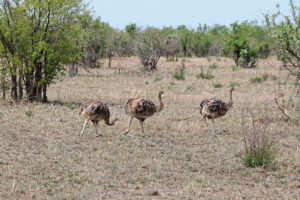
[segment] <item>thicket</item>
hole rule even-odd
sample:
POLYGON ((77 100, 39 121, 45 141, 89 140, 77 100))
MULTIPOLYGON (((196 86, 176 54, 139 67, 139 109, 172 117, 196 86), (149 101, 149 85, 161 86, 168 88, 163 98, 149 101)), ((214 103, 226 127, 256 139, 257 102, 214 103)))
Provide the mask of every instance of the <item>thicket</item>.
MULTIPOLYGON (((100 59, 107 58, 109 67, 113 67, 112 58, 118 56, 138 56, 145 70, 154 71, 158 69, 157 63, 163 55, 169 61, 177 60, 178 57, 184 57, 195 56, 199 57, 212 56, 229 56, 233 57, 237 65, 243 67, 255 67, 257 58, 265 58, 270 54, 272 49, 282 49, 278 43, 274 48, 271 38, 274 38, 270 31, 269 27, 276 27, 271 19, 268 27, 258 25, 254 22, 233 23, 230 27, 216 24, 210 27, 205 24, 201 24, 195 29, 183 25, 176 27, 165 27, 161 29, 150 27, 144 29, 134 24, 127 25, 124 30, 115 29, 99 18, 94 18, 83 0, 62 0, 58 2, 53 0, 43 1, 34 1, 26 0, 22 1, 2 0, 0 4, 0 57, 1 61, 0 70, 0 89, 5 99, 8 89, 11 93, 11 98, 18 100, 24 97, 31 101, 40 100, 47 101, 47 87, 58 77, 64 75, 67 65, 71 76, 76 75, 80 66, 85 69, 101 67, 100 59)), ((297 42, 299 38, 294 38, 290 52, 291 56, 299 47, 297 42)), ((298 53, 293 58, 288 57, 283 60, 288 66, 295 63, 298 53)), ((287 21, 285 26, 286 32, 296 31, 287 21)))

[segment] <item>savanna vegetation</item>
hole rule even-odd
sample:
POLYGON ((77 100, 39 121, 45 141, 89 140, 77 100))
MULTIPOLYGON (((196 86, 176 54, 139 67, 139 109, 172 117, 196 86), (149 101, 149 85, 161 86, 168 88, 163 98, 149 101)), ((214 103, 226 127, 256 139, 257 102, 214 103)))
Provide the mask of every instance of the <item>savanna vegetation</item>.
POLYGON ((0 199, 218 199, 222 198, 235 199, 295 199, 300 198, 300 100, 300 20, 299 5, 290 0, 290 16, 282 16, 278 4, 278 12, 264 17, 264 24, 249 21, 234 22, 229 26, 200 24, 196 29, 182 25, 175 27, 140 27, 136 24, 128 24, 123 30, 115 29, 99 17, 94 18, 85 0, 0 0, 0 89, 2 96, 0 103, 0 178, 0 199), (133 122, 132 132, 126 136, 122 134, 126 128, 128 117, 123 110, 128 98, 148 96, 156 102, 157 94, 160 89, 165 91, 163 98, 165 105, 164 111, 146 120, 145 134, 140 134, 137 122, 133 122), (110 105, 111 115, 119 117, 119 121, 112 127, 100 125, 99 131, 103 137, 95 138, 92 126, 88 126, 84 137, 78 137, 84 119, 77 115, 81 102, 98 99, 110 105), (235 87, 233 108, 224 117, 216 120, 217 138, 212 138, 204 129, 204 124, 199 113, 199 104, 203 99, 216 97, 228 101, 229 90, 235 87))

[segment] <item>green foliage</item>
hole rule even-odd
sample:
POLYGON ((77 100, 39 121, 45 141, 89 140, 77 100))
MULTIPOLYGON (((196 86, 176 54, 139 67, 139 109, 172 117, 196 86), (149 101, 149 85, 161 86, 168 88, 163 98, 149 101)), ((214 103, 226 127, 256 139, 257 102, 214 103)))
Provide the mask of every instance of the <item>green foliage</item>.
POLYGON ((242 115, 242 129, 244 137, 245 151, 241 157, 241 161, 244 166, 252 168, 257 167, 261 167, 266 168, 270 167, 273 162, 275 158, 275 137, 269 130, 268 132, 268 127, 271 121, 264 120, 262 126, 261 124, 257 125, 255 122, 253 113, 248 109, 246 113, 244 109, 243 108, 242 115), (248 123, 252 124, 252 129, 246 126, 246 114, 247 112, 251 117, 248 123))
POLYGON ((186 92, 190 92, 195 91, 195 88, 191 87, 193 86, 188 86, 185 90, 186 92))
POLYGON ((214 83, 212 84, 214 88, 222 88, 224 86, 220 83, 214 83))
POLYGON ((33 111, 31 110, 27 110, 25 113, 27 117, 31 117, 33 113, 33 111))
POLYGON ((242 24, 234 23, 232 25, 231 23, 232 31, 230 35, 230 40, 226 41, 226 45, 224 50, 228 52, 232 52, 234 60, 237 66, 248 67, 252 68, 256 66, 256 62, 258 55, 258 47, 250 47, 251 41, 249 34, 249 26, 246 22, 242 24))
POLYGON ((189 30, 183 25, 179 26, 178 29, 180 38, 180 42, 181 48, 185 57, 189 56, 189 50, 191 49, 192 41, 192 32, 189 30))
POLYGON ((130 24, 126 26, 125 29, 128 34, 129 34, 131 38, 135 38, 137 34, 138 30, 137 25, 135 24, 130 24))
POLYGON ((249 150, 245 152, 241 159, 242 159, 242 164, 247 167, 250 168, 261 167, 265 168, 269 167, 272 162, 274 161, 275 157, 274 153, 272 150, 271 145, 268 145, 268 144, 263 147, 258 147, 253 150, 249 150))
POLYGON ((138 43, 136 47, 136 53, 140 60, 144 68, 144 70, 149 71, 153 71, 157 70, 157 64, 163 52, 163 43, 161 35, 159 29, 151 28, 147 28, 144 33, 140 36, 138 43))
POLYGON ((156 83, 154 82, 158 82, 162 80, 164 78, 160 76, 161 77, 158 77, 154 78, 153 82, 156 83))
POLYGON ((78 105, 71 103, 67 103, 65 106, 70 109, 72 110, 76 110, 80 107, 78 105))
POLYGON ((208 74, 200 73, 196 75, 196 78, 200 78, 210 80, 214 78, 215 77, 211 74, 207 73, 208 74))
POLYGON ((174 85, 175 87, 175 83, 172 81, 171 81, 168 87, 168 91, 169 90, 173 88, 174 85))
MULTIPOLYGON (((293 0, 289 0, 291 14, 288 16, 280 16, 279 4, 278 7, 278 11, 271 16, 267 15, 265 16, 265 20, 268 28, 269 34, 275 44, 276 48, 275 50, 278 58, 282 61, 284 67, 289 71, 292 76, 298 77, 296 83, 300 81, 299 76, 300 78, 300 44, 299 46, 300 36, 299 32, 300 26, 300 6, 295 4, 293 0), (282 21, 277 22, 278 17, 282 21)), ((300 90, 300 85, 298 90, 300 90)))
POLYGON ((181 64, 178 68, 173 75, 173 79, 174 78, 177 80, 185 80, 185 77, 184 76, 186 72, 185 61, 186 60, 182 59, 181 64))
POLYGON ((238 65, 236 66, 237 65, 232 65, 234 66, 230 66, 232 67, 232 71, 237 71, 241 69, 242 69, 242 67, 238 65))
POLYGON ((210 45, 211 47, 211 42, 208 37, 207 30, 208 32, 208 27, 205 23, 204 26, 200 26, 202 25, 200 24, 197 29, 197 30, 192 36, 191 48, 194 54, 199 57, 208 55, 209 49, 210 45))
POLYGON ((211 64, 213 65, 209 65, 209 69, 217 69, 218 67, 219 66, 215 63, 211 64))
POLYGON ((232 82, 228 85, 232 88, 239 86, 240 86, 240 83, 236 82, 232 82))
POLYGON ((77 39, 80 34, 80 29, 77 22, 78 17, 84 10, 84 6, 82 0, 62 0, 58 2, 54 0, 44 1, 33 1, 29 0, 19 1, 14 1, 8 0, 1 3, 0 12, 0 30, 1 34, 0 51, 0 59, 5 60, 7 64, 7 68, 11 78, 11 87, 12 99, 22 99, 23 89, 25 87, 27 98, 30 100, 42 100, 47 101, 47 86, 51 84, 54 79, 64 74, 64 65, 69 64, 78 60, 80 53, 80 47, 77 43, 77 39))
POLYGON ((267 80, 268 79, 268 75, 266 74, 264 74, 264 75, 260 77, 260 76, 255 77, 250 79, 251 82, 254 83, 261 83, 267 80))

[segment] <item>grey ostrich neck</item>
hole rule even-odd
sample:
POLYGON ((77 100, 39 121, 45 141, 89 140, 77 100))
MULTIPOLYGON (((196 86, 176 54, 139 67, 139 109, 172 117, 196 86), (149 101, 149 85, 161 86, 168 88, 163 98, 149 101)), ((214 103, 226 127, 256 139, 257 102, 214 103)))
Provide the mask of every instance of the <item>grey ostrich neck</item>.
POLYGON ((230 96, 228 104, 229 107, 231 108, 233 104, 232 96, 232 92, 234 91, 230 90, 230 96))
POLYGON ((158 97, 160 104, 158 108, 157 107, 156 112, 160 112, 164 107, 164 105, 162 101, 161 94, 160 92, 158 97))

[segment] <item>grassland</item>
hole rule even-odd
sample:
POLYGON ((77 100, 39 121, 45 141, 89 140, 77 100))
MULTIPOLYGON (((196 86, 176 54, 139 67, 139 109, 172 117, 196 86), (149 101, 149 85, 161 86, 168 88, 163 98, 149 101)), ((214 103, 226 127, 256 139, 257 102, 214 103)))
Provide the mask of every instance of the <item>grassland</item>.
MULTIPOLYGON (((49 87, 49 103, 21 103, 16 105, 8 102, 0 102, 0 199, 300 199, 300 127, 286 121, 273 101, 278 79, 284 79, 286 74, 279 70, 280 63, 274 59, 260 60, 257 69, 246 69, 232 70, 233 61, 225 58, 187 58, 185 80, 177 80, 171 77, 181 62, 167 62, 161 58, 158 72, 150 73, 139 72, 140 68, 137 58, 114 58, 113 69, 107 69, 106 64, 100 69, 95 69, 90 72, 82 71, 75 77, 66 77, 49 87), (242 111, 245 107, 253 111, 257 124, 267 118, 272 121, 268 129, 271 137, 276 137, 277 142, 276 149, 277 156, 273 167, 268 169, 257 168, 253 169, 246 168, 240 163, 240 158, 235 156, 244 150, 241 122, 242 111), (141 134, 138 121, 134 119, 131 132, 127 136, 123 135, 129 118, 125 113, 124 107, 128 98, 146 96, 158 103, 157 95, 160 88, 165 91, 163 98, 165 107, 163 111, 146 120, 145 125, 146 134, 141 134), (100 122, 99 130, 103 137, 96 138, 93 126, 89 124, 83 137, 78 137, 84 121, 78 114, 78 106, 82 101, 100 99, 110 106, 111 115, 120 119, 115 126, 109 127, 100 122), (217 97, 228 101, 230 85, 235 85, 234 106, 226 116, 216 120, 217 138, 212 138, 204 129, 205 125, 199 114, 199 103, 203 98, 217 97), (201 73, 201 66, 206 72, 213 63, 217 64, 217 69, 209 69, 214 78, 212 80, 197 78, 196 75, 201 73), (251 79, 266 75, 273 78, 268 78, 262 82, 251 82, 251 79), (213 83, 220 83, 222 87, 214 87, 213 83)), ((281 87, 281 95, 285 95, 293 89, 289 83, 281 87)), ((250 121, 245 126, 251 128, 250 121)))

